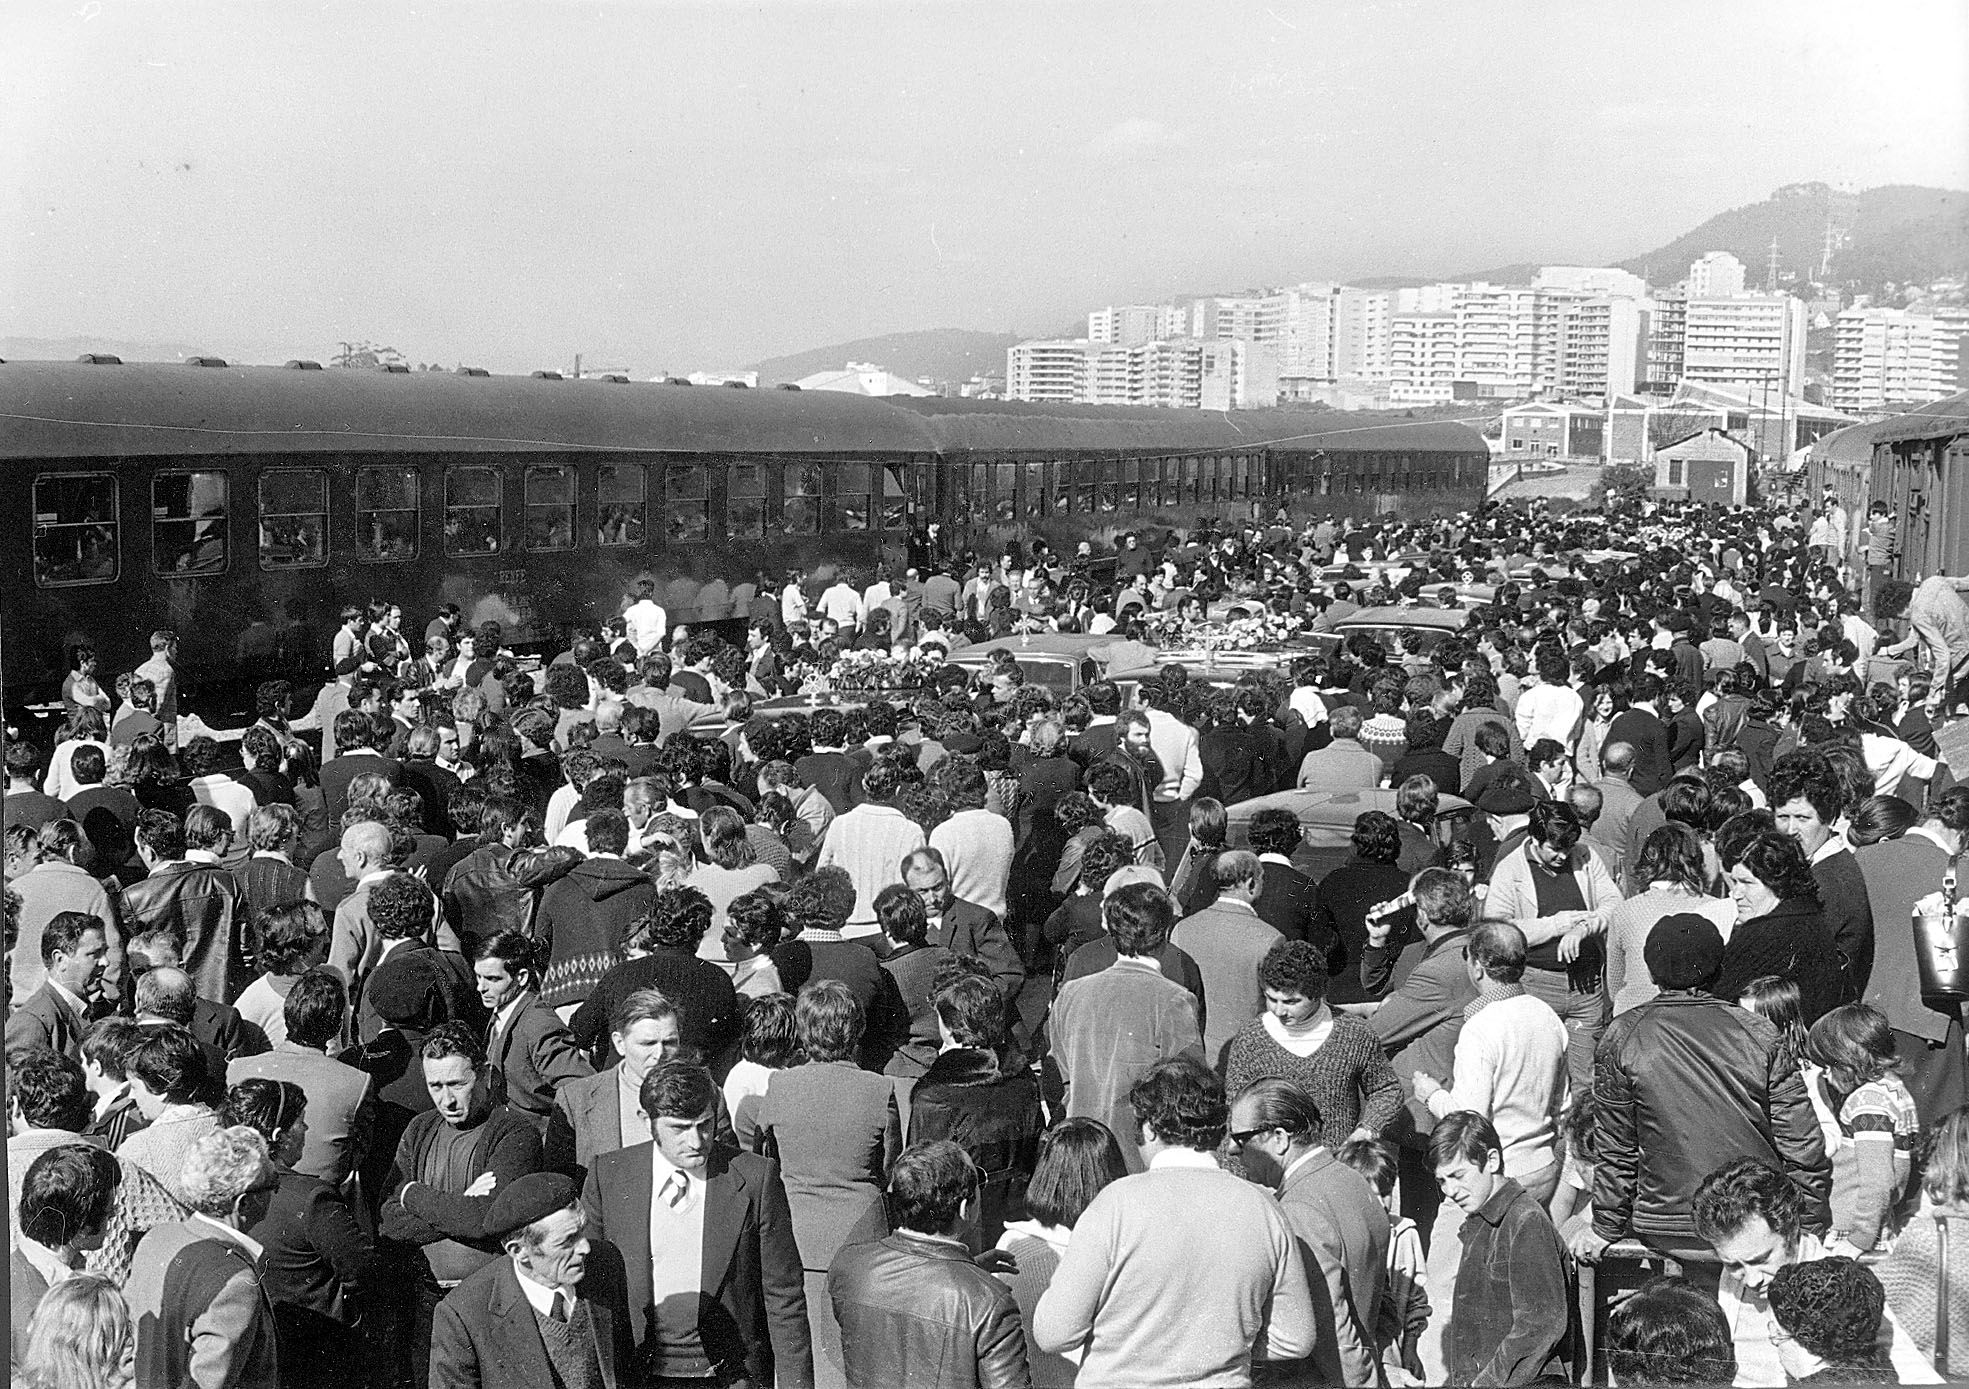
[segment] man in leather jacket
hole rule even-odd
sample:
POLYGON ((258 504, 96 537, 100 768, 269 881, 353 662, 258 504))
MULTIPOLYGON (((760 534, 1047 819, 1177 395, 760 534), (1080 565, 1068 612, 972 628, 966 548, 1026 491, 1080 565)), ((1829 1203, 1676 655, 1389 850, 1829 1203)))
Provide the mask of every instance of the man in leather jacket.
POLYGON ((479 846, 453 867, 442 885, 445 911, 469 954, 480 942, 508 929, 529 935, 543 888, 566 875, 582 859, 579 851, 570 847, 527 847, 538 838, 538 819, 529 808, 507 797, 489 797, 482 813, 479 846))
POLYGON ((1712 1172, 1736 1159, 1750 1158, 1782 1173, 1797 1191, 1806 1229, 1822 1232, 1828 1225, 1832 1167, 1797 1064, 1770 1022, 1704 991, 1720 972, 1724 944, 1714 924, 1697 914, 1668 915, 1650 931, 1643 957, 1661 994, 1610 1023, 1597 1055, 1594 1094, 1599 1113, 1592 1225, 1570 1241, 1575 1256, 1593 1262, 1612 1242, 1632 1236, 1665 1255, 1710 1262, 1709 1242, 1699 1235, 1693 1205, 1696 1190, 1712 1172))
POLYGON ((963 1149, 948 1139, 913 1145, 896 1161, 889 1186, 896 1231, 878 1242, 847 1245, 834 1259, 827 1286, 841 1328, 846 1380, 851 1385, 909 1384, 916 1389, 1025 1389, 1030 1383, 1025 1336, 1018 1307, 1008 1286, 975 1265, 963 1240, 965 1206, 977 1183, 977 1171, 963 1149))

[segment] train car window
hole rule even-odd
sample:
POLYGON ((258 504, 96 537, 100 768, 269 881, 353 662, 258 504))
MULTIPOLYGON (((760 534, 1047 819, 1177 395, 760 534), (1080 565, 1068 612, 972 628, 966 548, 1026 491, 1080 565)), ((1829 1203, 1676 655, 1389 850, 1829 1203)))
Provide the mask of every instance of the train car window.
POLYGON ((729 537, 735 539, 762 539, 765 534, 765 521, 767 478, 766 464, 758 462, 741 462, 730 464, 727 481, 726 521, 729 537))
POLYGON ((966 467, 969 479, 965 505, 959 513, 964 520, 973 525, 984 525, 991 516, 991 464, 975 463, 966 467))
POLYGON ((598 510, 597 543, 602 546, 640 545, 644 540, 647 477, 644 467, 637 464, 603 465, 598 469, 598 510))
POLYGON ((869 529, 871 467, 868 463, 850 462, 837 465, 831 472, 832 491, 828 501, 827 530, 831 533, 863 531, 869 529))
POLYGON ((788 534, 811 535, 818 533, 821 499, 821 468, 815 463, 787 462, 783 467, 782 516, 783 529, 788 534))
POLYGON ((497 553, 501 548, 501 512, 503 479, 495 467, 450 467, 445 478, 444 549, 446 554, 464 556, 497 553))
POLYGON ((281 469, 262 473, 258 486, 259 556, 262 569, 314 568, 325 565, 327 557, 327 473, 320 469, 281 469))
POLYGON ((1024 475, 1023 515, 1028 518, 1035 518, 1044 515, 1050 509, 1047 504, 1046 463, 1030 460, 1022 464, 1024 475))
POLYGON ((573 546, 575 511, 575 484, 573 467, 561 465, 528 465, 524 470, 523 489, 524 517, 523 548, 536 551, 566 550, 573 546))
POLYGON ((1253 486, 1257 460, 1247 455, 1236 458, 1236 468, 1238 495, 1241 499, 1252 497, 1256 491, 1253 486))
POLYGON ((37 585, 47 587, 113 582, 118 575, 120 550, 117 481, 111 474, 53 474, 36 477, 33 486, 34 536, 34 571, 37 585))
POLYGON ((912 495, 913 490, 919 489, 924 475, 922 468, 911 468, 906 473, 903 465, 880 465, 875 470, 882 488, 879 506, 881 527, 886 531, 901 532, 907 528, 912 505, 920 509, 920 496, 912 495))
POLYGON ((995 479, 993 490, 993 517, 998 524, 1010 524, 1018 519, 1016 488, 1019 465, 1015 463, 994 463, 995 479))
POLYGON ((419 472, 412 467, 361 467, 356 473, 356 530, 358 559, 370 562, 401 562, 416 558, 419 547, 421 501, 419 472))
POLYGON ((668 514, 667 536, 672 543, 704 543, 709 536, 708 471, 704 463, 671 463, 665 470, 665 504, 668 514))
POLYGON ((1112 513, 1116 508, 1116 481, 1119 466, 1117 460, 1110 458, 1096 461, 1086 461, 1076 466, 1085 470, 1082 481, 1091 476, 1094 485, 1090 487, 1084 485, 1080 488, 1082 499, 1080 510, 1112 513))
POLYGON ((962 464, 955 464, 948 469, 944 505, 947 514, 954 520, 960 523, 969 521, 972 515, 971 468, 962 464))
POLYGON ((158 573, 185 576, 209 576, 224 572, 228 562, 229 536, 227 523, 228 479, 222 471, 159 473, 153 480, 153 562, 158 573))

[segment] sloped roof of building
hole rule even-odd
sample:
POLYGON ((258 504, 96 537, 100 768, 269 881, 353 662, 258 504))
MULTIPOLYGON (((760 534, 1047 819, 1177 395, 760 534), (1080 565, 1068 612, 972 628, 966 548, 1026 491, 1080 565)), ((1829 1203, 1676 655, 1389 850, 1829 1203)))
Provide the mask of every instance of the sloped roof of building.
POLYGON ((878 367, 856 364, 850 364, 842 369, 819 372, 802 378, 796 383, 802 391, 829 391, 859 394, 874 397, 918 397, 932 395, 929 389, 878 367))
POLYGON ((1871 426, 1873 444, 1926 439, 1942 439, 1969 433, 1969 391, 1924 405, 1907 413, 1871 426))
POLYGON ((1733 454, 1747 456, 1750 451, 1749 446, 1714 427, 1707 427, 1656 449, 1657 456, 1683 449, 1688 446, 1709 442, 1712 435, 1715 444, 1723 445, 1733 454))

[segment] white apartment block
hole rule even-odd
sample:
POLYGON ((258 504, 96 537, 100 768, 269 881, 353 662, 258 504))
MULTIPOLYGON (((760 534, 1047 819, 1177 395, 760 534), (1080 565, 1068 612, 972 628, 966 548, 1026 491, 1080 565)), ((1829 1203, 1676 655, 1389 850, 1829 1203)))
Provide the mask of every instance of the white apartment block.
POLYGON ((1047 403, 1076 403, 1085 400, 1090 389, 1090 357, 1098 346, 1086 339, 1052 339, 1018 343, 1007 349, 1006 392, 1008 399, 1047 403))
POLYGON ((1831 405, 1842 412, 1855 413, 1916 405, 1943 398, 1955 390, 1957 334, 1934 316, 1890 308, 1855 308, 1841 313, 1836 320, 1831 405))
POLYGON ((1223 410, 1274 406, 1278 400, 1278 360, 1275 350, 1238 340, 1176 338, 1129 344, 1096 342, 1087 339, 1043 340, 1018 344, 1007 350, 1007 398, 1043 403, 1073 403, 1223 410))
POLYGON ((1390 294, 1343 288, 1336 297, 1335 322, 1334 373, 1336 379, 1349 380, 1386 381, 1389 377, 1390 294))
POLYGON ((1561 397, 1631 394, 1638 386, 1646 365, 1649 335, 1649 315, 1641 303, 1631 298, 1598 297, 1566 303, 1560 309, 1555 388, 1561 397))
POLYGON ((1087 337, 1091 342, 1131 345, 1183 335, 1187 327, 1187 314, 1180 306, 1172 304, 1136 304, 1107 307, 1090 312, 1087 319, 1087 337))
POLYGON ((1794 397, 1800 395, 1804 379, 1807 311, 1803 302, 1788 295, 1741 295, 1704 299, 1690 295, 1687 306, 1682 379, 1686 382, 1730 389, 1753 399, 1794 397))
POLYGON ((1711 251, 1691 263, 1686 285, 1687 296, 1690 300, 1733 297, 1745 293, 1745 267, 1737 257, 1727 251, 1711 251))
POLYGON ((1402 405, 1443 403, 1453 399, 1453 383, 1458 377, 1458 319, 1453 312, 1404 312, 1391 315, 1389 322, 1388 371, 1391 404, 1402 405))
POLYGON ((1455 299, 1456 349, 1455 380, 1473 384, 1479 397, 1524 398, 1555 387, 1557 374, 1558 316, 1566 293, 1527 286, 1494 285, 1480 282, 1465 286, 1455 299))

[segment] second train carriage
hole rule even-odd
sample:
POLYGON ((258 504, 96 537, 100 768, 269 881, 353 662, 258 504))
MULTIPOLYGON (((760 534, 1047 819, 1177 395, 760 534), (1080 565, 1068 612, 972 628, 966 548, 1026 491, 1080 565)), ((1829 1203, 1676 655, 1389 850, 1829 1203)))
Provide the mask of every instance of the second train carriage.
POLYGON ((401 604, 414 623, 448 600, 473 622, 495 619, 523 646, 611 615, 634 580, 652 576, 674 621, 717 621, 741 614, 754 581, 902 559, 935 528, 942 548, 990 550, 1042 535, 1058 548, 1137 530, 1272 513, 1425 514, 1480 505, 1487 458, 1481 438, 1461 425, 1294 411, 1200 412, 946 401, 489 375, 88 361, 1 363, 0 628, 8 702, 49 698, 60 682, 71 642, 92 643, 110 673, 141 663, 153 628, 178 631, 188 693, 237 688, 270 675, 319 678, 342 606, 381 597, 401 604))

